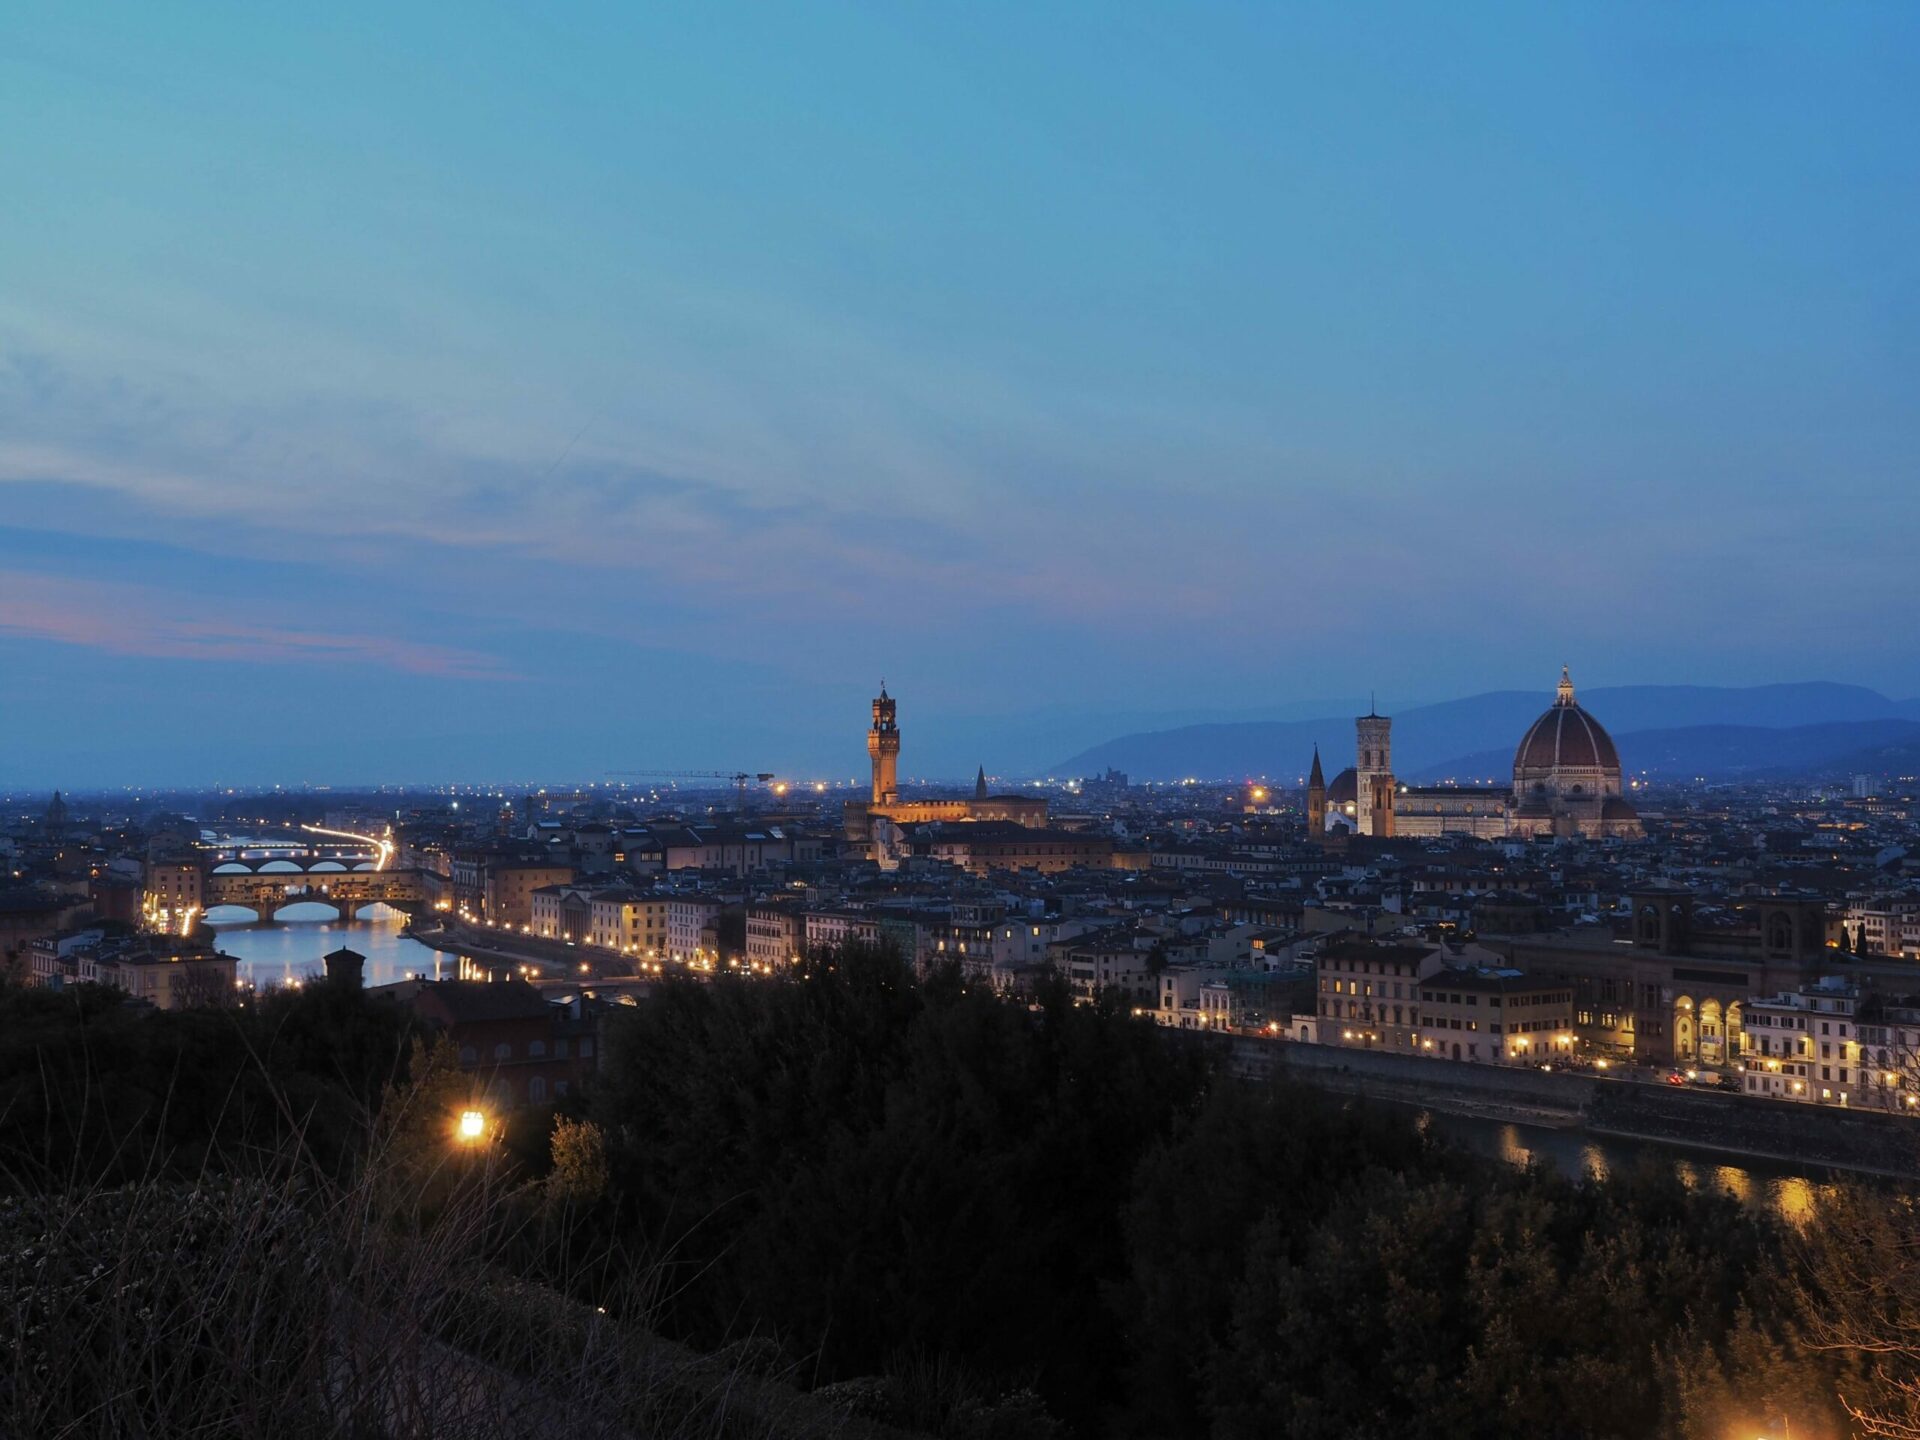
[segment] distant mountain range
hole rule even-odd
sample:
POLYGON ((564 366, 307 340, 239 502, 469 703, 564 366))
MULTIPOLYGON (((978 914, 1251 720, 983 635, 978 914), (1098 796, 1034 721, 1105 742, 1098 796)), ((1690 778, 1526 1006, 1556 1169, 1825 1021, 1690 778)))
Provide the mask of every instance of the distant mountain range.
MULTIPOLYGON (((1629 686, 1580 691, 1579 702, 1614 735, 1625 769, 1665 776, 1900 770, 1902 747, 1920 747, 1920 700, 1896 701, 1863 686, 1812 682, 1755 687, 1629 686)), ((1353 716, 1332 715, 1320 719, 1199 724, 1132 733, 1104 742, 1050 767, 1055 775, 1091 775, 1116 767, 1139 780, 1265 776, 1289 782, 1304 776, 1317 742, 1329 776, 1353 762, 1353 716)), ((1411 780, 1510 777, 1514 749, 1530 723, 1553 702, 1552 692, 1499 691, 1406 710, 1393 717, 1395 772, 1411 780)))
MULTIPOLYGON (((1869 720, 1772 729, 1757 726, 1715 725, 1648 730, 1613 735, 1624 766, 1630 773, 1646 772, 1654 777, 1795 775, 1830 769, 1849 772, 1873 767, 1855 763, 1859 755, 1913 747, 1920 739, 1920 720, 1869 720)), ((1417 783, 1511 777, 1515 746, 1511 745, 1458 758, 1402 777, 1417 783)))

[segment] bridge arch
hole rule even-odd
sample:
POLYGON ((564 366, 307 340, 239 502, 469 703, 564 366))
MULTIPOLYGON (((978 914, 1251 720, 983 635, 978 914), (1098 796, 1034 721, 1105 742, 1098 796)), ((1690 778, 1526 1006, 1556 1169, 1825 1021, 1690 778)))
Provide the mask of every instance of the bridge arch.
POLYGON ((223 924, 244 924, 257 923, 263 918, 255 907, 238 903, 228 902, 209 907, 200 917, 203 923, 216 925, 223 924))
POLYGON ((325 923, 342 917, 342 906, 323 898, 309 895, 294 895, 272 907, 270 918, 279 923, 325 923))
POLYGON ((296 874, 303 873, 303 869, 297 862, 284 859, 274 859, 261 862, 253 873, 260 874, 296 874))

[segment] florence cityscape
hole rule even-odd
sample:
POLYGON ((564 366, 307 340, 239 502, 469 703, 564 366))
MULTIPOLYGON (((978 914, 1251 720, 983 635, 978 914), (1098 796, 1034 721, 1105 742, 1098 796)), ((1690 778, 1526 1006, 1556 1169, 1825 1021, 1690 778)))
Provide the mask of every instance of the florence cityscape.
POLYGON ((0 668, 0 1437, 1232 1440, 1393 1436, 1717 1440, 1920 1437, 1920 248, 1920 12, 1904 5, 1012 6, 131 6, 27 2, 0 31, 0 668))

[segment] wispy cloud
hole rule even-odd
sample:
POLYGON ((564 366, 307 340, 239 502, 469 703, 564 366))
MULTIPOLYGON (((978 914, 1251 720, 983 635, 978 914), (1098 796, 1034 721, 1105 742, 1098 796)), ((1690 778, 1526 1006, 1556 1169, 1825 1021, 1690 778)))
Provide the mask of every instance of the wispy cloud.
POLYGON ((39 639, 123 655, 203 661, 372 666, 418 675, 457 680, 499 680, 516 678, 498 660, 479 652, 415 642, 387 635, 309 628, 268 620, 214 613, 204 600, 152 587, 81 580, 17 570, 0 570, 0 634, 39 639))
POLYGON ((486 444, 389 399, 311 398, 272 404, 214 403, 201 393, 123 378, 89 379, 45 354, 13 348, 0 353, 0 494, 9 485, 115 497, 106 507, 82 505, 89 529, 130 501, 170 535, 232 534, 240 527, 336 555, 385 543, 406 547, 416 575, 434 552, 453 557, 468 589, 476 567, 526 561, 609 577, 681 599, 720 595, 733 610, 754 600, 800 607, 811 616, 869 616, 873 594, 905 587, 917 598, 922 621, 1034 605, 1082 622, 1202 618, 1219 612, 1224 598, 1201 574, 1162 564, 1150 606, 1137 596, 1138 567, 1167 561, 1184 527, 1170 518, 1143 544, 1135 536, 1085 544, 1088 518, 1021 479, 1034 460, 1009 458, 981 426, 864 420, 852 454, 798 443, 798 453, 760 455, 762 470, 736 452, 668 453, 609 422, 560 431, 547 452, 496 435, 486 444), (898 482, 876 501, 877 473, 892 474, 898 482))

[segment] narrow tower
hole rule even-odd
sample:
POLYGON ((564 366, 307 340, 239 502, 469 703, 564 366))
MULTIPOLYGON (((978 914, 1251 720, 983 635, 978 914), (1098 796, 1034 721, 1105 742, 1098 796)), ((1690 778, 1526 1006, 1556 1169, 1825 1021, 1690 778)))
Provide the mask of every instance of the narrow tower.
POLYGON ((990 797, 983 765, 977 772, 974 794, 975 800, 984 800, 990 797))
POLYGON ((1356 793, 1358 830, 1363 834, 1390 838, 1395 833, 1394 816, 1395 785, 1391 765, 1391 718, 1379 715, 1371 708, 1369 715, 1356 719, 1356 793))
POLYGON ((1315 844, 1324 844, 1327 836, 1326 819, 1326 785, 1318 748, 1315 744, 1307 791, 1307 838, 1315 844))
POLYGON ((872 804, 894 804, 898 800, 897 779, 897 760, 900 747, 900 738, 896 718, 896 702, 888 695, 883 681, 879 696, 872 701, 873 720, 868 739, 868 747, 872 764, 872 804))

